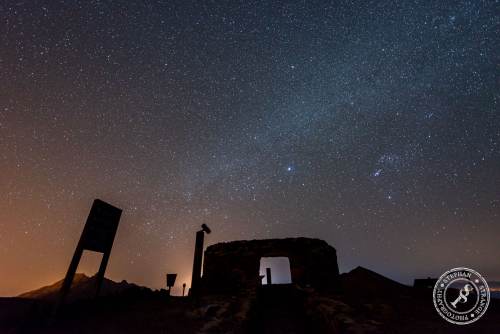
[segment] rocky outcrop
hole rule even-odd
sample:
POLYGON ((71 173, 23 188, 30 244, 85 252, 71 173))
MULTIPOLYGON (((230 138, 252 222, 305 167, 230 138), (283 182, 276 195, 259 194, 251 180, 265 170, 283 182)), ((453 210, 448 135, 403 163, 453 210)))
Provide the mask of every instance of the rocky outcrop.
POLYGON ((307 238, 287 238, 285 239, 271 239, 244 241, 236 241, 225 243, 219 243, 208 247, 205 252, 202 283, 204 293, 215 293, 236 292, 256 288, 262 284, 259 275, 260 258, 265 257, 288 257, 290 262, 290 268, 292 283, 302 287, 312 287, 319 290, 334 290, 339 288, 339 271, 337 261, 336 250, 323 240, 307 238))

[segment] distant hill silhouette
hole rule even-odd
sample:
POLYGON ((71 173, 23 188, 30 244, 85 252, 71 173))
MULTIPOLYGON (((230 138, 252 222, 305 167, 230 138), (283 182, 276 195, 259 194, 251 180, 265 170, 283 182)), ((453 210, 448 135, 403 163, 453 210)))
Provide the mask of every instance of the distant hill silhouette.
MULTIPOLYGON (((81 273, 76 273, 67 300, 70 301, 90 299, 94 297, 96 289, 96 276, 89 277, 81 273)), ((34 299, 54 302, 59 296, 59 292, 63 282, 63 278, 55 283, 38 289, 23 293, 17 297, 21 298, 34 299)), ((119 283, 106 278, 104 278, 100 294, 102 296, 118 295, 124 292, 132 289, 139 290, 149 290, 148 288, 142 287, 135 284, 131 284, 124 280, 119 283)))
POLYGON ((349 272, 341 274, 340 277, 343 290, 347 295, 370 298, 386 298, 392 295, 402 296, 411 294, 411 289, 410 287, 390 279, 375 272, 360 266, 359 266, 349 272))

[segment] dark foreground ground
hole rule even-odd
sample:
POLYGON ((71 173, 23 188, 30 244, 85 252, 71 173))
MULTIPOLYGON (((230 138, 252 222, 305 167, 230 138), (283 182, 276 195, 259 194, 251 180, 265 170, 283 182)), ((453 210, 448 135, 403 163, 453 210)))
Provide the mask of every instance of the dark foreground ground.
MULTIPOLYGON (((493 299, 486 314, 475 323, 464 326, 450 324, 440 318, 434 309, 431 290, 417 290, 399 284, 367 270, 359 268, 344 276, 342 293, 336 294, 319 293, 310 289, 302 289, 292 285, 281 285, 265 286, 256 291, 250 291, 237 295, 219 295, 205 296, 197 300, 179 297, 169 297, 164 293, 134 286, 97 299, 82 299, 70 301, 55 318, 51 316, 53 298, 35 298, 37 294, 31 294, 29 298, 0 298, 0 333, 179 333, 183 334, 198 333, 257 333, 261 334, 330 333, 500 333, 500 300, 493 299)), ((49 295, 44 289, 45 297, 49 295)))

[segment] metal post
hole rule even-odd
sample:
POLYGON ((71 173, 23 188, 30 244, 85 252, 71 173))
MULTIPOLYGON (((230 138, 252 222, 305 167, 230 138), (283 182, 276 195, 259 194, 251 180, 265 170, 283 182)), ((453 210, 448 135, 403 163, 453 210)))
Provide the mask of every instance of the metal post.
POLYGON ((191 289, 191 295, 197 295, 199 287, 200 277, 201 279, 202 259, 203 255, 204 235, 204 231, 203 230, 196 232, 196 237, 194 257, 192 274, 191 289))
POLYGON ((204 233, 211 234, 211 230, 206 224, 202 224, 201 227, 202 229, 196 233, 196 237, 194 257, 193 265, 191 286, 189 295, 196 296, 199 294, 203 256, 204 240, 204 233))

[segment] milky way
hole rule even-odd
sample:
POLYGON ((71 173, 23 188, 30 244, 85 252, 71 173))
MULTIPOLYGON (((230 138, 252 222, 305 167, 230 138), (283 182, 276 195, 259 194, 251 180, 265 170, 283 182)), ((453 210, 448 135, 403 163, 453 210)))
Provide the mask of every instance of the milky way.
MULTIPOLYGON (((214 2, 159 1, 5 1, 0 4, 0 266, 2 273, 0 295, 12 295, 63 277, 94 197, 100 198, 124 209, 107 274, 113 280, 125 279, 156 288, 163 286, 165 272, 179 272, 179 283, 189 282, 195 232, 203 222, 213 228, 207 243, 239 239, 303 236, 323 238, 337 249, 341 272, 362 265, 407 284, 416 276, 435 276, 455 266, 470 266, 491 279, 500 279, 500 132, 498 62, 500 23, 496 1, 305 1, 289 2, 218 1, 214 2)), ((90 273, 98 269, 90 254, 79 269, 90 273)))

